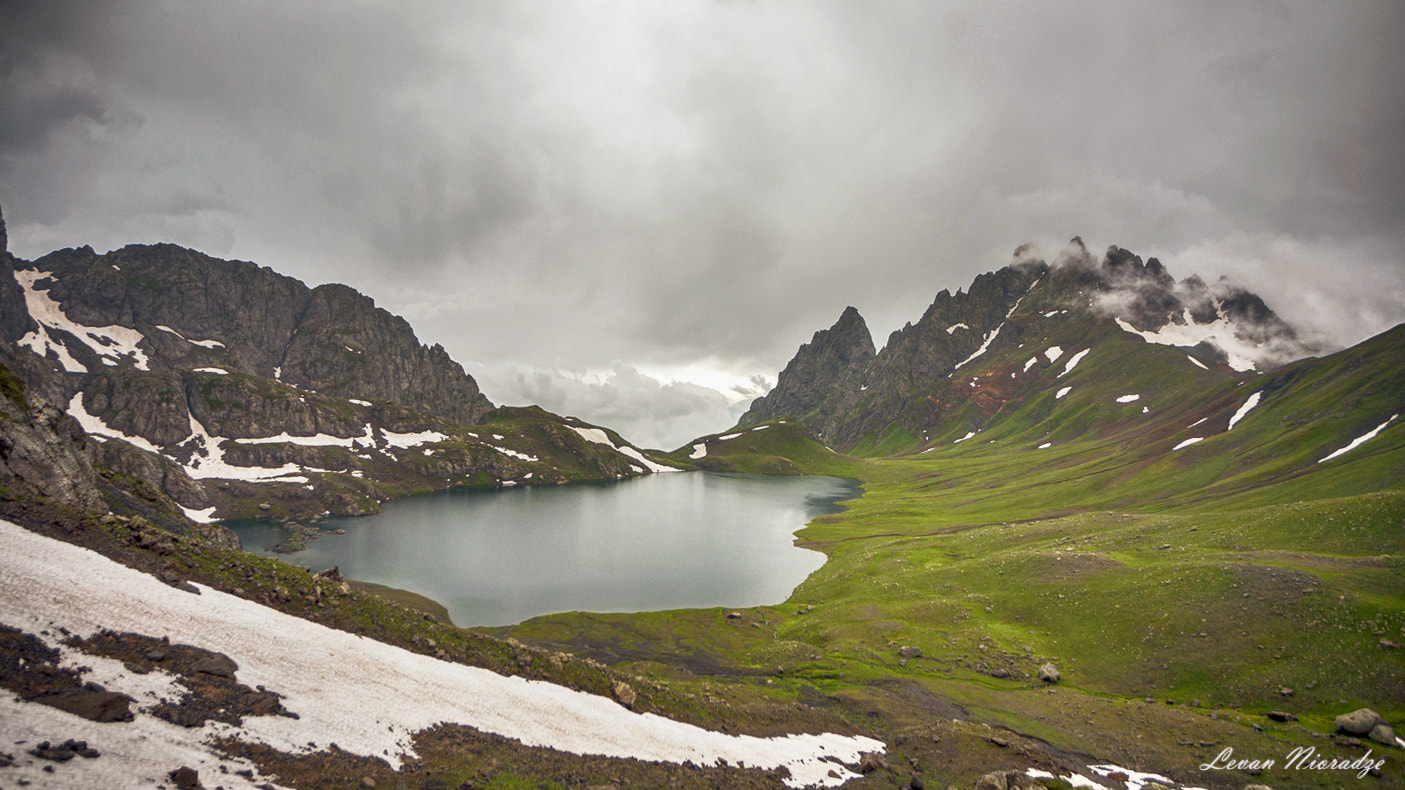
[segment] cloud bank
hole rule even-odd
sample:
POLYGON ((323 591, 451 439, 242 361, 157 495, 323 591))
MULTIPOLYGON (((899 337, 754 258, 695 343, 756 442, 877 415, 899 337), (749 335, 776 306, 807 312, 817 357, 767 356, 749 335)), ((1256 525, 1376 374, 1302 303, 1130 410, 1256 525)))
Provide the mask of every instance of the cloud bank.
MULTIPOLYGON (((311 283, 343 281, 410 319, 421 338, 506 382, 498 401, 552 389, 520 371, 615 370, 712 364, 738 382, 778 371, 798 346, 853 303, 879 337, 920 315, 937 290, 963 287, 1028 240, 1056 250, 1071 236, 1160 258, 1177 278, 1228 276, 1264 297, 1288 322, 1341 347, 1405 319, 1405 8, 1396 2, 1116 3, 1079 2, 866 4, 497 2, 397 4, 54 1, 3 6, 0 31, 0 193, 15 253, 30 258, 63 246, 169 241, 270 266, 311 283)), ((652 406, 664 414, 688 398, 662 385, 652 406)))

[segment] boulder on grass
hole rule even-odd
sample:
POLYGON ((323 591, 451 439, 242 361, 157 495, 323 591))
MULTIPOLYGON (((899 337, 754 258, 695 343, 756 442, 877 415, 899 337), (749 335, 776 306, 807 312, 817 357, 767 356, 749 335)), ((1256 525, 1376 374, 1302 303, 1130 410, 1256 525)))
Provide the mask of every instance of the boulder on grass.
POLYGON ((1375 711, 1368 708, 1362 708, 1355 711, 1337 716, 1335 720, 1335 727, 1337 732, 1349 734, 1355 736, 1368 736, 1376 726, 1386 723, 1375 711))

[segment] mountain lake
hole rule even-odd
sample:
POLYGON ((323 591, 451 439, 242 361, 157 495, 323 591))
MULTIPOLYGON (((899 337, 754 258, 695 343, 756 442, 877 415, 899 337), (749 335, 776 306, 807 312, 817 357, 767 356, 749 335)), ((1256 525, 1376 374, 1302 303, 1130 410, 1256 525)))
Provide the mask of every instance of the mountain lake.
MULTIPOLYGON (((378 515, 330 518, 318 524, 322 534, 297 553, 276 556, 316 571, 337 565, 346 577, 408 590, 431 598, 446 607, 455 624, 464 627, 509 625, 540 615, 566 611, 623 612, 718 606, 733 608, 783 602, 800 582, 824 563, 825 555, 793 546, 794 533, 815 517, 844 509, 835 503, 861 495, 858 481, 822 476, 779 476, 690 472, 649 475, 620 482, 444 491, 389 501, 378 515)), ((238 534, 246 551, 264 553, 291 535, 281 524, 249 520, 225 522, 238 534)))

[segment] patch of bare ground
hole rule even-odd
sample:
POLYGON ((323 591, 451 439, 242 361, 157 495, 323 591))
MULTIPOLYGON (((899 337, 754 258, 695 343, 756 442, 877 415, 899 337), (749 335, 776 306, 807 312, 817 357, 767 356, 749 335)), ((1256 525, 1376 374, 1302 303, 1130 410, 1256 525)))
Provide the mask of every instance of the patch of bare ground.
POLYGON ((525 746, 518 741, 459 725, 440 725, 416 734, 412 745, 417 756, 394 771, 384 760, 349 754, 333 744, 300 754, 288 754, 264 746, 228 740, 220 742, 220 749, 229 756, 250 759, 263 773, 276 775, 278 784, 299 790, 327 790, 347 788, 412 788, 416 790, 477 790, 493 787, 644 788, 771 790, 782 786, 788 772, 760 770, 737 765, 683 765, 587 755, 576 755, 547 748, 525 746), (531 784, 514 784, 530 778, 531 784))

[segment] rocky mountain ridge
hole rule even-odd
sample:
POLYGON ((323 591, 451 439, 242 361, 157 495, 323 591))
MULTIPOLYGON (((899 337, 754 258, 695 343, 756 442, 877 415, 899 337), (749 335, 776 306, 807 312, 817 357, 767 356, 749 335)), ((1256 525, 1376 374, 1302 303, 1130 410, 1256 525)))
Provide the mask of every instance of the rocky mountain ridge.
POLYGON ((835 326, 801 347, 769 394, 756 400, 739 422, 740 428, 787 416, 800 419, 835 449, 875 448, 888 436, 905 435, 898 445, 909 446, 942 432, 955 414, 971 407, 988 419, 1030 393, 1028 375, 1039 359, 1021 350, 1027 344, 1060 349, 1106 333, 1109 339, 1185 348, 1204 374, 1221 379, 1271 367, 1314 352, 1260 298, 1223 280, 1209 286, 1195 275, 1177 283, 1155 257, 1147 261, 1115 245, 1097 260, 1076 237, 1051 264, 1035 256, 1027 244, 1016 250, 1009 266, 976 277, 968 291, 940 292, 920 320, 892 333, 882 349, 872 354, 872 342, 857 310, 848 307, 835 326), (979 375, 996 367, 1002 375, 979 375))
MULTIPOLYGON (((104 498, 168 525, 252 516, 304 519, 375 511, 381 501, 409 493, 462 485, 493 486, 626 477, 673 469, 655 462, 612 431, 535 408, 497 410, 441 346, 422 346, 407 323, 345 285, 308 286, 253 263, 221 260, 173 245, 132 245, 100 256, 89 247, 61 250, 29 263, 0 250, 0 368, 28 403, 6 424, 10 431, 33 428, 37 419, 74 439, 100 480, 104 498)), ((0 446, 0 464, 31 444, 54 444, 46 436, 33 436, 0 446)), ((79 509, 94 505, 69 491, 61 504, 79 509)))
POLYGON ((53 252, 17 270, 32 316, 39 313, 42 325, 7 339, 38 350, 52 351, 68 372, 94 373, 105 367, 126 370, 217 368, 251 374, 344 399, 387 400, 455 422, 471 424, 492 408, 473 380, 440 346, 421 346, 407 322, 374 305, 374 301, 344 285, 330 284, 309 288, 301 282, 248 262, 220 260, 169 244, 128 246, 100 256, 88 247, 53 252), (70 344, 48 336, 65 331, 82 342, 70 344), (105 334, 91 329, 119 327, 105 334))

